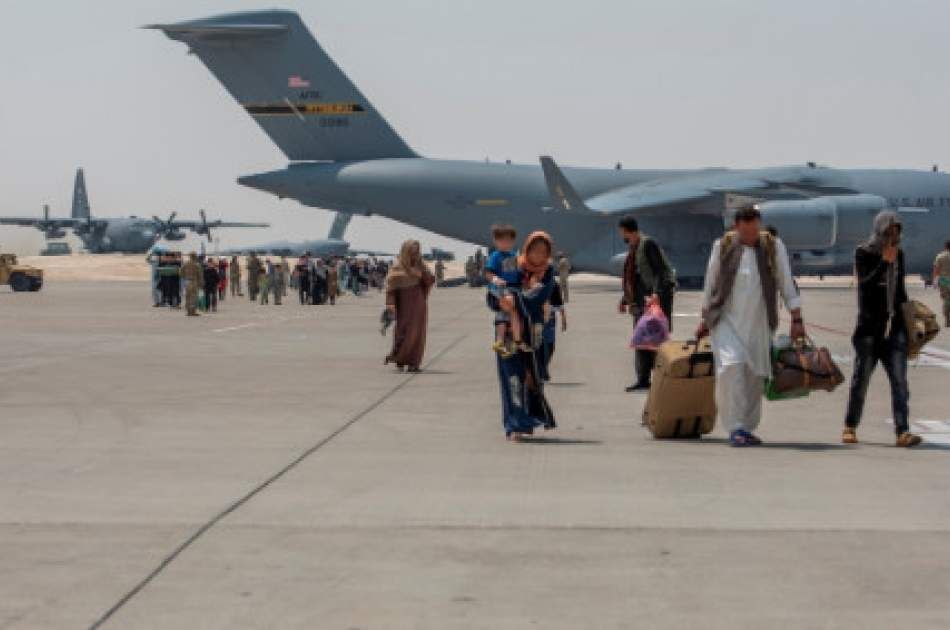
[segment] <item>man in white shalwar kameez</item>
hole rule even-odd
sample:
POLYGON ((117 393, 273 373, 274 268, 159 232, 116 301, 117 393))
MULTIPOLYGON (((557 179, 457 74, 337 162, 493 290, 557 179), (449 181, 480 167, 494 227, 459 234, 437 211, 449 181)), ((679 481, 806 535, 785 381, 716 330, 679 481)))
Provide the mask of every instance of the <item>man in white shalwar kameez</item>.
POLYGON ((801 311, 801 299, 792 275, 786 249, 782 241, 761 231, 761 216, 755 207, 746 207, 737 211, 734 231, 714 243, 707 269, 702 307, 703 320, 697 333, 698 338, 710 332, 716 367, 716 397, 719 417, 730 436, 732 446, 750 446, 762 443, 753 433, 760 422, 764 381, 771 373, 770 343, 778 323, 777 294, 781 295, 792 317, 790 336, 794 339, 805 335, 801 311))

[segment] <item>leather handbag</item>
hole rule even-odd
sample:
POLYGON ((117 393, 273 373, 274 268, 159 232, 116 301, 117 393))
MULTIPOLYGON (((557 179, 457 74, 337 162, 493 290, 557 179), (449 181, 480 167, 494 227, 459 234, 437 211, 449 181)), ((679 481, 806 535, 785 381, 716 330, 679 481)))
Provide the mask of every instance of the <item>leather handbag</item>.
POLYGON ((831 392, 844 381, 844 376, 834 361, 827 347, 818 348, 810 338, 797 339, 790 347, 776 349, 773 354, 772 377, 769 382, 771 390, 780 397, 790 397, 789 395, 811 391, 820 390, 831 392))
POLYGON ((907 331, 908 343, 908 357, 913 358, 917 357, 924 346, 938 335, 940 328, 935 313, 924 304, 916 300, 909 300, 902 305, 902 312, 907 331))

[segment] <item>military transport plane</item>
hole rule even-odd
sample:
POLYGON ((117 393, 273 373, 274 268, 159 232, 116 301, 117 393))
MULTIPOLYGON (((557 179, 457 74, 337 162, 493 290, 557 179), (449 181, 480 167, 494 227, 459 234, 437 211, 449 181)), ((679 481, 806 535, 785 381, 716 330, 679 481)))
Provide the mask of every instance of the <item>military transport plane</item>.
POLYGON ((91 216, 83 169, 78 168, 76 174, 74 185, 71 218, 55 218, 49 216, 49 207, 44 205, 43 217, 0 217, 0 225, 12 225, 33 227, 43 232, 47 240, 66 237, 66 229, 71 229, 90 253, 145 253, 160 239, 179 241, 186 237, 184 230, 190 230, 211 240, 211 229, 237 227, 251 227, 260 228, 269 227, 268 223, 247 223, 216 221, 207 221, 204 210, 199 210, 200 220, 176 220, 177 212, 172 212, 168 219, 163 220, 156 216, 149 219, 132 216, 124 218, 99 218, 91 216))
POLYGON ((186 44, 292 162, 286 168, 238 178, 242 184, 308 205, 352 213, 377 214, 480 245, 489 245, 489 226, 496 222, 512 222, 523 235, 534 228, 547 230, 577 269, 619 274, 626 247, 615 234, 618 215, 631 213, 639 217, 642 228, 663 243, 682 280, 694 282, 702 277, 712 241, 722 234, 731 199, 756 199, 767 223, 777 227, 792 254, 797 274, 851 273, 854 244, 868 236, 872 216, 886 206, 898 210, 904 219, 908 271, 927 273, 934 255, 950 232, 950 176, 942 173, 905 170, 845 170, 808 165, 753 169, 645 170, 559 168, 551 158, 543 158, 538 166, 430 159, 416 155, 325 52, 295 12, 263 11, 228 14, 191 21, 147 26, 186 44))
POLYGON ((228 255, 240 255, 252 252, 265 255, 300 256, 308 253, 313 256, 323 258, 343 257, 360 255, 373 256, 392 256, 391 253, 352 249, 349 242, 343 239, 344 234, 352 218, 352 214, 342 213, 336 213, 327 238, 299 242, 281 241, 230 249, 221 253, 228 255))

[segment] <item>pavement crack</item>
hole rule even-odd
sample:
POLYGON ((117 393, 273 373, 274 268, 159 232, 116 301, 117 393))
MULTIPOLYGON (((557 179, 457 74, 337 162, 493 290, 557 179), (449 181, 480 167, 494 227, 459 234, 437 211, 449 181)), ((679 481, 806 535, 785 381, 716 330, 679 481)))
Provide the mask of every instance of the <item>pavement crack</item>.
MULTIPOLYGON (((305 450, 286 465, 227 506, 203 524, 173 550, 150 572, 94 622, 90 626, 90 630, 95 630, 101 627, 166 569, 185 551, 216 525, 284 476, 322 448, 374 411, 418 377, 418 373, 411 373, 369 405, 349 418, 335 430, 305 450)), ((429 368, 468 337, 468 333, 457 337, 425 363, 424 370, 429 368)))

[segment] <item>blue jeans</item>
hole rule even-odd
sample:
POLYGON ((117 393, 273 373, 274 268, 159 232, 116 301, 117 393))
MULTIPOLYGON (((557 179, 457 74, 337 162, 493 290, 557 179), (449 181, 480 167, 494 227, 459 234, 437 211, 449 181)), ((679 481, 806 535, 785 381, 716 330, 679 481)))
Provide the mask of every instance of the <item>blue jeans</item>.
POLYGON ((851 428, 856 428, 862 416, 869 382, 878 361, 882 363, 890 383, 893 415, 895 430, 898 436, 909 430, 908 421, 908 410, 909 392, 907 380, 907 366, 908 346, 906 332, 902 327, 898 327, 888 338, 880 339, 872 336, 862 337, 854 337, 852 341, 856 355, 845 424, 851 428))

